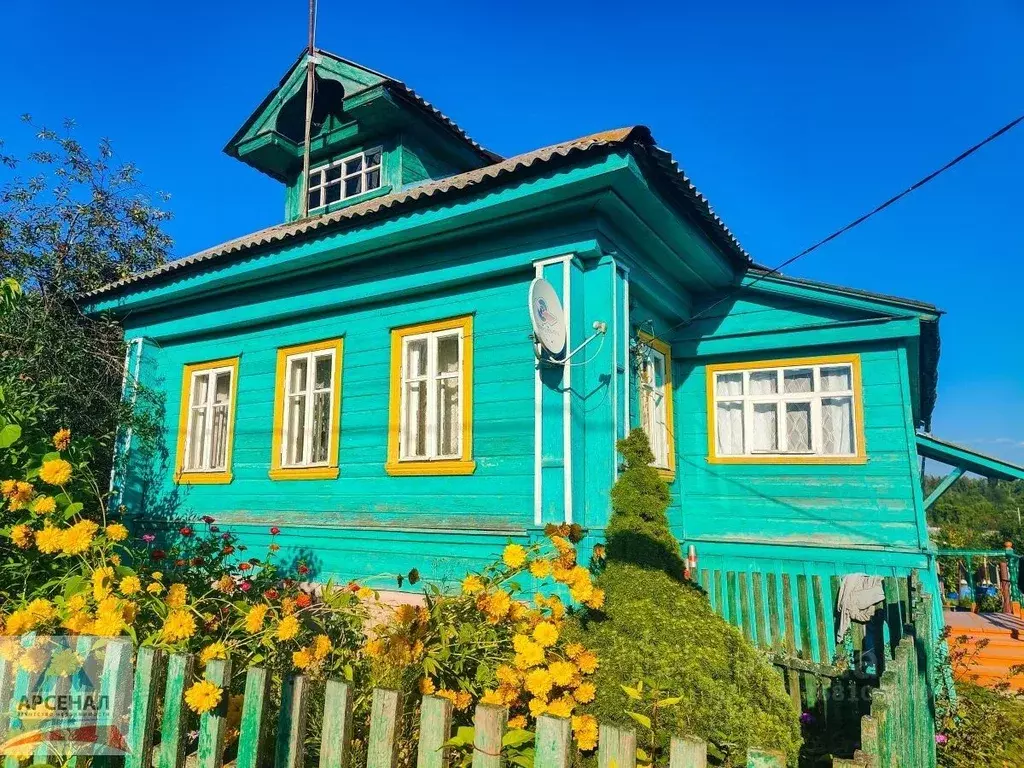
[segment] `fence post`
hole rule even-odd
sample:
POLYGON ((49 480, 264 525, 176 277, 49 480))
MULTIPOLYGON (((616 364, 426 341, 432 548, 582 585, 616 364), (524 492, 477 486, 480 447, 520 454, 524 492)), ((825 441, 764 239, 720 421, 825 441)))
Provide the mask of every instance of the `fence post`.
POLYGON ((347 768, 349 761, 353 728, 353 694, 348 684, 335 680, 328 680, 325 687, 323 719, 319 768, 347 768))
POLYGON ((607 725, 600 725, 599 735, 598 768, 636 768, 636 736, 634 730, 607 725))
POLYGON ((507 709, 478 704, 475 711, 474 722, 474 749, 472 761, 472 768, 501 768, 501 752, 507 717, 507 709))
POLYGON ((704 740, 693 737, 679 737, 673 736, 671 740, 670 751, 669 768, 707 768, 707 745, 704 740))
POLYGON ((754 749, 748 749, 747 758, 747 768, 785 768, 787 762, 785 753, 779 751, 754 749))
POLYGON ((251 667, 247 670, 242 709, 239 740, 236 762, 236 768, 258 768, 267 724, 266 712, 270 689, 271 678, 265 669, 258 667, 251 667))
MULTIPOLYGON (((125 768, 151 768, 152 764, 150 754, 152 747, 155 728, 155 715, 162 673, 166 657, 165 652, 151 648, 140 648, 137 654, 132 706, 132 711, 129 741, 129 754, 125 756, 125 768)), ((0 692, 0 702, 6 701, 0 692)))
POLYGON ((399 691, 394 690, 374 689, 373 696, 366 768, 394 768, 397 759, 398 739, 401 728, 403 697, 399 691))
POLYGON ((163 718, 161 725, 161 741, 158 760, 158 768, 181 768, 184 760, 185 748, 185 709, 184 702, 185 684, 192 677, 193 661, 192 655, 174 654, 169 657, 166 677, 163 718))
POLYGON ((452 705, 450 701, 436 696, 427 695, 423 697, 421 705, 420 734, 417 757, 417 768, 446 768, 448 761, 447 754, 443 745, 449 740, 451 729, 452 705))
POLYGON ((558 718, 547 715, 542 715, 537 720, 535 743, 535 768, 568 768, 568 753, 570 742, 570 720, 563 718, 558 718))
POLYGON ((279 768, 302 768, 304 757, 303 750, 306 728, 307 706, 307 680, 302 674, 285 677, 282 685, 281 702, 275 751, 275 765, 279 768))
POLYGON ((222 694, 217 706, 201 716, 198 745, 198 768, 221 768, 223 760, 223 750, 227 724, 226 720, 231 676, 231 663, 228 658, 223 660, 211 660, 206 664, 205 678, 222 690, 222 694))

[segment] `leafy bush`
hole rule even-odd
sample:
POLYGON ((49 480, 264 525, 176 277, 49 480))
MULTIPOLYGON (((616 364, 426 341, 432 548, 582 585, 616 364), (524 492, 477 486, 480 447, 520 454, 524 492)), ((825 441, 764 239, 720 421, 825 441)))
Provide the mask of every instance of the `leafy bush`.
POLYGON ((940 709, 939 731, 937 735, 937 763, 940 768, 1007 768, 1020 765, 1024 749, 1024 701, 968 682, 957 683, 957 700, 954 706, 940 709))
POLYGON ((683 565, 678 546, 667 525, 668 493, 664 482, 650 463, 653 459, 645 433, 636 429, 617 445, 627 463, 612 492, 613 514, 607 529, 607 559, 599 565, 598 587, 605 590, 604 608, 583 613, 570 633, 595 651, 602 663, 595 676, 596 699, 587 710, 602 722, 633 724, 628 713, 634 706, 626 689, 640 679, 649 681, 671 698, 680 697, 679 704, 663 711, 660 727, 665 731, 701 737, 726 765, 741 763, 749 746, 784 750, 794 761, 800 742, 798 719, 776 673, 755 648, 745 641, 737 630, 715 615, 701 590, 681 580, 683 565))

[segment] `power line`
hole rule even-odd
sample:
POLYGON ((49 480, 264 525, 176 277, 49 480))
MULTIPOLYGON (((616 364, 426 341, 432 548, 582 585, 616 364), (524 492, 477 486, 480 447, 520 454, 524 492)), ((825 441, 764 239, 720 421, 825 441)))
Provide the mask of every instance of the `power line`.
POLYGON ((759 276, 748 284, 738 286, 721 298, 688 319, 668 329, 666 335, 679 328, 690 324, 731 298, 741 290, 752 286, 771 275, 780 273, 781 270, 861 224, 960 163, 983 147, 1011 130, 1024 120, 1024 113, 961 153, 950 161, 868 212, 759 276))

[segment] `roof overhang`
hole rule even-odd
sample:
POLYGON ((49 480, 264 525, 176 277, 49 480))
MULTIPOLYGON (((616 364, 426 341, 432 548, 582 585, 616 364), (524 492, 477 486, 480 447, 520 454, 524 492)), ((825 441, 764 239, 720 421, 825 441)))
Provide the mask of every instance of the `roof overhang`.
POLYGON ((980 453, 969 448, 942 440, 930 435, 918 434, 916 438, 918 454, 954 467, 993 479, 1010 480, 1024 480, 1024 467, 980 453))

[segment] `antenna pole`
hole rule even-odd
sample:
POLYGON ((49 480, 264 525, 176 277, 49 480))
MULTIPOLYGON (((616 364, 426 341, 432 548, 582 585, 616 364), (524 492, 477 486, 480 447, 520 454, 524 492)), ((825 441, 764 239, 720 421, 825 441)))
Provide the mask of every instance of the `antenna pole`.
POLYGON ((308 214, 308 192, 309 182, 311 126, 313 111, 315 72, 316 59, 315 54, 315 34, 316 0, 309 0, 308 44, 307 55, 306 105, 304 130, 302 182, 300 186, 301 196, 300 208, 302 217, 305 218, 308 214))

